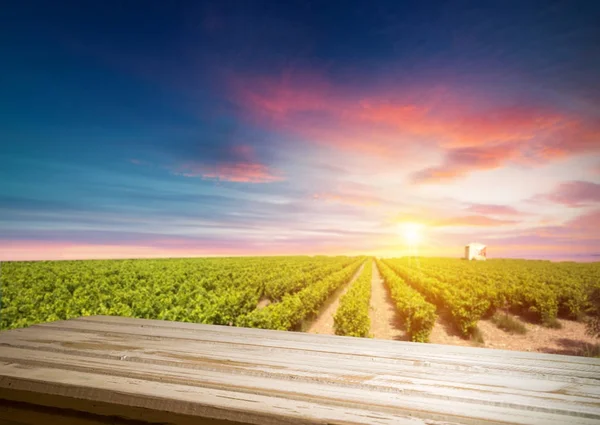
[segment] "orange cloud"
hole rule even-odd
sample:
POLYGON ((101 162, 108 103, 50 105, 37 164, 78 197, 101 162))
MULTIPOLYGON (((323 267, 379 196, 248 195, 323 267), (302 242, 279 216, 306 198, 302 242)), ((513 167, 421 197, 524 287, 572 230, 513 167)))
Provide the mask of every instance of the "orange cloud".
POLYGON ((394 221, 397 222, 416 222, 431 227, 469 227, 502 226, 506 225, 517 224, 517 220, 496 219, 483 215, 478 214, 450 216, 447 210, 440 210, 424 209, 420 211, 414 211, 410 213, 398 215, 394 221))
POLYGON ((489 143, 525 142, 549 131, 554 131, 564 127, 569 118, 556 112, 542 109, 519 107, 502 107, 476 112, 469 112, 455 111, 455 119, 449 118, 438 123, 439 127, 435 131, 448 135, 445 146, 477 146, 489 143))
POLYGON ((600 121, 586 121, 573 117, 566 121, 555 131, 548 134, 532 142, 527 148, 531 152, 536 153, 539 158, 546 159, 562 158, 577 153, 592 152, 596 152, 600 151, 600 121))
POLYGON ((320 143, 348 151, 385 157, 406 155, 406 150, 419 146, 438 147, 449 151, 441 166, 426 169, 414 176, 414 180, 421 183, 460 177, 474 171, 501 167, 507 160, 533 165, 569 155, 600 150, 600 125, 575 115, 546 107, 522 106, 503 106, 478 108, 481 98, 468 98, 448 90, 439 90, 393 87, 385 92, 366 94, 355 88, 348 89, 311 74, 294 75, 288 73, 279 78, 238 78, 231 80, 232 97, 246 118, 278 131, 299 135, 313 143, 320 143))
MULTIPOLYGON (((363 123, 382 124, 386 127, 404 133, 434 137, 441 137, 444 145, 458 147, 529 140, 547 131, 574 131, 578 126, 579 119, 548 109, 521 106, 489 108, 482 110, 468 110, 464 105, 474 104, 476 99, 459 98, 446 89, 444 96, 434 91, 423 99, 411 94, 395 95, 403 90, 396 88, 375 96, 357 94, 333 85, 318 77, 304 75, 297 77, 288 74, 280 78, 238 78, 230 81, 234 99, 243 109, 246 116, 273 121, 285 126, 294 127, 300 132, 304 130, 303 125, 312 118, 314 122, 330 126, 363 123)), ((581 132, 597 137, 598 126, 589 126, 581 132)))

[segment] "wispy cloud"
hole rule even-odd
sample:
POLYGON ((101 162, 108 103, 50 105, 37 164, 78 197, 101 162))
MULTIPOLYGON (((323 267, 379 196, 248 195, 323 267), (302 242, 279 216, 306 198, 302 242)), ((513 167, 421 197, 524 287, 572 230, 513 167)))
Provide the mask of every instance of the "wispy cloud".
POLYGON ((421 211, 417 211, 410 213, 403 213, 396 216, 395 222, 415 222, 420 223, 432 228, 470 227, 489 227, 513 225, 519 223, 519 220, 509 219, 498 219, 490 217, 486 215, 479 214, 463 215, 448 209, 443 210, 428 209, 421 211))
POLYGON ((383 200, 376 196, 364 195, 341 194, 331 193, 316 193, 313 195, 313 199, 318 200, 329 202, 335 202, 343 204, 359 206, 376 206, 382 204, 383 200))
POLYGON ((577 216, 558 225, 536 227, 525 231, 513 232, 509 235, 501 236, 497 238, 498 240, 514 244, 524 240, 541 244, 545 243, 549 246, 558 246, 566 244, 573 245, 579 244, 588 246, 596 244, 599 249, 600 246, 600 209, 596 209, 577 216))
POLYGON ((206 179, 213 179, 223 181, 245 183, 270 183, 285 180, 281 174, 277 173, 264 164, 254 163, 241 163, 205 164, 189 163, 181 164, 173 173, 187 177, 200 177, 206 179))
POLYGON ((522 216, 525 214, 523 212, 519 211, 515 208, 507 205, 483 204, 473 204, 466 208, 467 211, 477 214, 485 215, 508 216, 522 216))
POLYGON ((416 184, 423 183, 438 183, 456 179, 474 171, 489 170, 500 168, 506 161, 514 159, 518 156, 519 152, 518 148, 514 145, 510 144, 499 145, 486 147, 468 147, 464 148, 450 149, 441 165, 424 169, 415 173, 411 177, 411 181, 416 184))
POLYGON ((583 181, 572 181, 562 183, 558 186, 550 193, 536 196, 536 199, 543 200, 565 205, 569 207, 580 207, 600 203, 600 184, 583 181))
POLYGON ((433 226, 440 227, 463 227, 461 226, 487 227, 513 225, 519 222, 515 220, 505 220, 492 218, 480 215, 471 215, 469 216, 462 216, 439 220, 432 223, 433 226))
MULTIPOLYGON (((285 180, 283 173, 277 169, 259 161, 253 147, 249 145, 233 145, 228 147, 205 153, 204 158, 200 159, 190 159, 170 164, 163 164, 162 167, 170 170, 173 174, 188 177, 239 183, 271 183, 285 180)), ((134 164, 148 165, 148 161, 132 160, 134 164)))
POLYGON ((586 232, 590 232, 590 234, 595 236, 600 239, 600 209, 598 209, 582 215, 568 222, 566 227, 572 227, 572 228, 586 232))

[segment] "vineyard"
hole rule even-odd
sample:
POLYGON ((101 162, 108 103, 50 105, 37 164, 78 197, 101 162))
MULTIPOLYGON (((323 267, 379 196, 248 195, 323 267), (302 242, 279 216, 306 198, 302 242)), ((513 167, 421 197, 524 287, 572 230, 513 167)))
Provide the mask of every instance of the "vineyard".
POLYGON ((4 263, 2 267, 2 294, 1 329, 19 328, 37 323, 98 314, 222 325, 243 324, 281 329, 289 329, 300 319, 309 314, 335 286, 340 284, 364 262, 364 258, 339 257, 247 257, 243 258, 213 258, 146 260, 68 261, 60 262, 24 262, 4 263), (268 308, 260 311, 256 306, 262 297, 275 302, 268 308))
POLYGON ((405 339, 427 343, 441 319, 450 324, 465 341, 474 335, 482 321, 492 318, 499 328, 509 333, 511 327, 508 314, 549 329, 562 327, 559 320, 581 323, 593 310, 590 294, 600 291, 600 263, 556 263, 526 260, 494 260, 475 262, 444 258, 417 258, 375 259, 367 257, 296 256, 292 257, 264 257, 39 262, 15 262, 2 264, 1 329, 19 328, 38 323, 91 315, 114 315, 141 318, 282 330, 300 330, 301 324, 322 314, 322 307, 341 287, 346 289, 330 319, 336 334, 359 337, 371 337, 371 316, 378 302, 391 304, 399 317, 405 339), (371 296, 376 274, 385 288, 390 300, 374 300, 371 296))
POLYGON ((489 317, 499 309, 521 315, 550 327, 558 325, 556 320, 559 315, 568 319, 581 319, 590 306, 588 299, 592 291, 600 286, 600 263, 553 263, 546 261, 508 260, 495 260, 483 262, 472 262, 450 259, 433 259, 423 258, 418 260, 403 258, 383 261, 383 262, 414 289, 423 294, 427 301, 436 306, 438 311, 448 312, 454 324, 464 336, 470 335, 476 329, 478 321, 484 317, 489 317))

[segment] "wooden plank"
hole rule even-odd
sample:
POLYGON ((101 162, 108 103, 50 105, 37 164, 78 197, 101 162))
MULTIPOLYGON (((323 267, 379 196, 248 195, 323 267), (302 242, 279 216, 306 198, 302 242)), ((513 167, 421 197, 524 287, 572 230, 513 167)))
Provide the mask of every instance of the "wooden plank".
MULTIPOLYGON (((15 334, 8 346, 28 348, 37 352, 44 351, 117 360, 123 358, 128 361, 176 366, 182 364, 188 368, 198 368, 208 370, 225 370, 235 368, 235 372, 253 375, 266 375, 280 377, 291 374, 296 379, 310 379, 314 380, 335 379, 342 381, 349 376, 368 384, 373 377, 391 379, 401 373, 402 380, 406 383, 409 378, 416 383, 420 379, 431 380, 431 366, 420 366, 399 364, 394 369, 395 375, 390 375, 390 369, 388 365, 366 363, 361 359, 350 359, 342 362, 331 355, 325 356, 317 363, 298 353, 279 355, 270 349, 271 356, 260 358, 260 349, 231 350, 230 347, 216 344, 206 345, 196 341, 179 346, 166 339, 140 340, 140 337, 130 337, 127 341, 110 339, 96 340, 89 334, 53 330, 45 330, 44 334, 26 333, 15 334), (345 378, 337 379, 340 375, 345 378)), ((463 371, 448 371, 433 380, 436 385, 452 386, 459 383, 466 387, 474 388, 491 383, 495 391, 519 392, 523 390, 538 391, 569 391, 571 395, 589 395, 600 389, 596 386, 580 384, 576 386, 565 383, 533 378, 530 374, 515 376, 510 381, 501 373, 495 374, 476 372, 467 377, 463 371)))
MULTIPOLYGON (((316 396, 309 402, 282 397, 257 395, 196 386, 163 383, 151 385, 145 380, 100 375, 83 372, 70 373, 52 368, 33 367, 24 370, 12 365, 4 364, 0 369, 5 377, 14 379, 10 394, 0 392, 1 397, 18 397, 19 391, 67 396, 73 399, 95 400, 113 404, 117 407, 112 414, 126 417, 128 413, 123 407, 130 406, 182 414, 193 412, 200 417, 236 421, 253 424, 320 423, 353 424, 419 424, 429 420, 442 420, 448 423, 499 423, 590 424, 598 423, 598 418, 588 418, 581 416, 562 415, 557 412, 545 412, 504 408, 495 406, 475 405, 468 406, 448 400, 432 400, 416 397, 406 404, 398 396, 384 393, 371 394, 377 398, 377 404, 366 403, 358 395, 354 401, 344 392, 330 394, 330 397, 341 397, 340 404, 333 404, 334 399, 320 399, 316 396)), ((79 404, 75 402, 64 406, 75 410, 79 404)), ((5 379, 0 381, 0 387, 4 387, 5 379)))
MULTIPOLYGON (((414 365, 420 361, 427 365, 447 369, 466 368, 472 371, 484 372, 489 368, 500 369, 509 374, 520 372, 535 373, 544 378, 559 379, 566 374, 567 378, 581 378, 598 379, 600 375, 600 360, 571 356, 560 356, 549 354, 540 354, 540 358, 536 358, 534 353, 521 353, 516 351, 442 346, 396 341, 379 341, 348 337, 289 333, 280 340, 276 335, 282 333, 278 331, 265 331, 264 337, 256 337, 256 329, 221 327, 216 330, 198 332, 190 328, 164 328, 159 326, 135 325, 128 321, 121 324, 112 324, 94 321, 75 320, 61 323, 60 328, 92 333, 101 332, 108 334, 142 335, 155 338, 168 338, 227 344, 234 340, 245 349, 256 347, 297 351, 316 355, 320 358, 328 353, 355 357, 360 356, 371 360, 414 365), (221 333, 221 329, 226 330, 237 329, 235 333, 230 331, 221 333), (318 342, 307 337, 319 337, 318 342), (245 330, 254 331, 247 335, 245 330), (444 353, 440 348, 449 351, 444 353), (426 351, 431 346, 431 352, 426 351), (579 372, 574 376, 573 371, 579 372), (463 349, 457 351, 452 348, 463 349)), ((52 324, 39 325, 54 328, 52 324)))
POLYGON ((551 354, 471 347, 454 346, 396 341, 376 340, 338 336, 333 336, 291 332, 287 332, 282 335, 280 331, 210 325, 154 320, 147 320, 142 324, 137 319, 108 316, 95 316, 45 324, 38 326, 72 326, 74 321, 107 324, 115 323, 122 327, 128 325, 137 331, 141 328, 154 328, 167 330, 188 331, 188 336, 196 334, 200 331, 202 336, 210 334, 233 336, 237 338, 257 338, 261 341, 275 340, 279 345, 290 341, 293 347, 303 343, 342 350, 346 349, 348 340, 352 340, 352 352, 359 352, 361 348, 374 349, 381 353, 388 350, 395 354, 402 352, 414 354, 425 353, 429 358, 433 355, 439 355, 445 357, 459 356, 480 357, 497 361, 507 360, 520 362, 527 361, 534 363, 546 360, 555 365, 559 362, 566 367, 574 367, 579 364, 588 369, 590 364, 595 365, 595 370, 600 370, 600 359, 593 359, 576 356, 567 356, 561 355, 559 360, 555 354, 551 354))
POLYGON ((449 347, 393 341, 377 341, 364 339, 101 316, 51 323, 23 329, 0 332, 0 398, 16 402, 37 403, 41 408, 80 409, 84 402, 87 415, 116 415, 129 420, 146 420, 170 413, 169 423, 183 424, 192 419, 215 420, 262 424, 303 423, 369 424, 448 423, 586 424, 600 423, 600 360, 564 356, 481 349, 465 347, 449 347))
POLYGON ((304 399, 316 396, 326 398, 334 394, 342 394, 346 401, 360 402, 370 398, 375 391, 399 394, 404 403, 408 403, 417 395, 425 394, 432 399, 451 400, 458 402, 486 404, 492 406, 510 406, 517 408, 539 411, 561 412, 566 415, 586 414, 593 416, 597 411, 591 406, 599 400, 592 397, 562 396, 558 394, 542 394, 522 391, 518 393, 503 391, 498 391, 494 388, 479 386, 472 387, 440 385, 439 381, 422 379, 418 382, 391 379, 376 381, 377 385, 368 379, 357 377, 334 379, 321 379, 310 381, 299 379, 295 380, 293 393, 281 389, 281 381, 269 376, 249 376, 236 373, 235 385, 231 381, 232 371, 189 370, 178 367, 157 366, 153 364, 124 362, 113 360, 83 358, 53 353, 48 353, 43 360, 36 360, 40 356, 34 351, 18 349, 7 349, 5 357, 19 358, 22 365, 60 368, 83 372, 88 371, 104 375, 127 377, 133 377, 149 381, 158 379, 162 382, 180 383, 211 388, 226 388, 243 393, 261 394, 265 395, 281 393, 292 399, 304 399), (363 394, 365 389, 369 390, 367 394, 363 394))
MULTIPOLYGON (((421 365, 413 361, 403 362, 406 364, 412 366, 428 367, 430 368, 435 367, 436 369, 445 366, 447 370, 450 369, 450 366, 436 363, 436 361, 432 359, 433 363, 425 364, 421 365)), ((491 371, 487 369, 483 370, 478 370, 477 368, 469 367, 469 364, 465 364, 465 362, 463 359, 462 364, 456 365, 452 365, 454 370, 459 369, 465 369, 474 372, 487 373, 491 371)), ((599 376, 593 370, 592 372, 582 373, 578 373, 579 377, 586 376, 592 378, 596 378, 599 376)), ((244 350, 248 351, 253 348, 255 352, 260 352, 260 347, 244 345, 244 350)), ((326 353, 321 355, 320 362, 324 360, 328 357, 330 357, 331 353, 326 353)), ((226 343, 232 353, 231 346, 231 339, 228 339, 226 343)), ((370 361, 374 362, 377 360, 381 360, 381 358, 372 357, 370 361)), ((526 368, 526 372, 530 373, 534 370, 530 368, 526 368)), ((193 347, 192 343, 188 341, 187 346, 193 347)), ((550 377, 552 378, 556 378, 557 374, 550 377)), ((270 352, 272 352, 274 348, 270 347, 270 352)), ((166 335, 159 336, 162 338, 166 337, 166 335)), ((364 356, 359 358, 364 361, 364 356)), ((522 369, 522 364, 517 365, 522 369)), ((146 346, 150 343, 149 342, 145 342, 146 346)), ((126 337, 131 338, 131 336, 129 335, 126 337)), ((337 362, 338 358, 333 361, 337 362)), ((306 353, 302 353, 303 357, 306 353)), ((564 365, 564 362, 559 364, 564 365)), ((288 353, 289 356, 292 353, 288 353)), ((369 366, 373 368, 373 365, 369 366)), ((199 348, 203 347, 201 345, 199 348)), ((193 341, 197 343, 197 341, 193 341)))
MULTIPOLYGON (((111 377, 83 372, 72 374, 52 368, 42 368, 34 367, 23 370, 11 365, 4 364, 1 368, 4 377, 13 378, 12 392, 0 394, 3 398, 18 397, 20 391, 56 395, 68 395, 75 399, 94 400, 118 406, 114 414, 127 417, 128 413, 123 407, 129 406, 186 415, 192 414, 198 417, 267 425, 327 423, 332 421, 342 424, 365 424, 369 423, 390 424, 421 424, 425 421, 413 420, 407 415, 390 414, 385 412, 374 412, 348 407, 337 407, 320 403, 291 400, 281 397, 271 397, 195 386, 164 383, 150 385, 148 381, 130 378, 111 377)), ((69 400, 63 400, 62 408, 77 408, 77 403, 69 404, 69 400)), ((4 387, 4 380, 0 380, 0 388, 4 387)))
MULTIPOLYGON (((111 316, 89 316, 70 320, 43 324, 37 326, 71 326, 74 321, 110 324, 117 324, 121 326, 129 325, 135 328, 151 328, 169 329, 181 331, 190 331, 194 334, 201 331, 202 335, 210 333, 240 337, 256 337, 263 341, 271 338, 281 343, 289 341, 294 344, 301 343, 311 343, 343 349, 350 337, 337 336, 332 337, 324 335, 289 332, 282 335, 280 331, 256 329, 214 325, 209 325, 146 319, 141 323, 139 319, 111 316)), ((486 358, 513 359, 520 361, 533 361, 548 360, 555 364, 560 361, 575 364, 589 365, 590 361, 600 368, 600 359, 592 359, 575 356, 560 356, 560 360, 553 354, 471 347, 454 346, 396 341, 362 339, 352 338, 352 345, 358 349, 363 347, 372 348, 377 347, 378 351, 385 349, 391 349, 395 353, 406 351, 413 353, 424 353, 429 356, 436 354, 447 356, 457 355, 482 356, 486 358)))

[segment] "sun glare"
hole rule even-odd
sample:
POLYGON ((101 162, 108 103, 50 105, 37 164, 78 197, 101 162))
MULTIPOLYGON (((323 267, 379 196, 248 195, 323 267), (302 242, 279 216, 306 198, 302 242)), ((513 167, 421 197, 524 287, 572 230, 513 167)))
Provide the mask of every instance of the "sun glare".
POLYGON ((415 223, 403 223, 400 225, 399 232, 403 238, 407 245, 412 246, 418 245, 422 240, 421 233, 422 225, 415 223))

